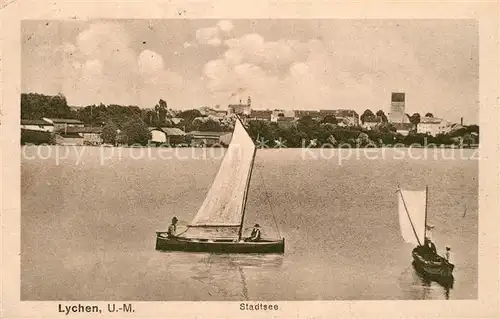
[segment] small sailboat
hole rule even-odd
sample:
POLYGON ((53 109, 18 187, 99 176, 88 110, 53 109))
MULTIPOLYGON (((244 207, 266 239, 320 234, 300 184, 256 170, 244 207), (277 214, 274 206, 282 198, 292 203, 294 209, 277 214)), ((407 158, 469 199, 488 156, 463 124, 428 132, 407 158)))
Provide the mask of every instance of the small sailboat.
POLYGON ((156 241, 156 250, 169 251, 210 252, 223 253, 284 253, 285 238, 269 239, 262 239, 258 241, 248 241, 242 240, 242 233, 248 192, 256 150, 256 146, 239 118, 237 118, 231 139, 217 174, 198 212, 185 231, 177 236, 169 238, 165 232, 157 232, 156 241))
POLYGON ((441 280, 446 280, 451 278, 454 269, 454 265, 438 254, 429 253, 424 246, 426 242, 426 233, 428 228, 427 221, 427 201, 428 189, 417 191, 403 190, 398 185, 398 206, 399 220, 401 235, 406 243, 417 245, 412 252, 415 268, 425 275, 441 280))

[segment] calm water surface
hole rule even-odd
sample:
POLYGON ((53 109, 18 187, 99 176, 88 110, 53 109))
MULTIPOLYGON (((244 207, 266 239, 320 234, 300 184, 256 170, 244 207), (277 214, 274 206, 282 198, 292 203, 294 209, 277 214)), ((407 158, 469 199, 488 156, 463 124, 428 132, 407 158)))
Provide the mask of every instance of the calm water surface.
POLYGON ((332 151, 328 159, 303 158, 299 149, 258 151, 248 199, 245 227, 250 228, 256 221, 264 226, 264 236, 277 237, 273 214, 278 224, 280 235, 286 237, 285 255, 223 255, 199 253, 164 253, 155 251, 155 231, 166 229, 172 216, 180 218, 180 229, 194 217, 217 170, 221 158, 202 158, 203 149, 181 149, 184 159, 159 159, 154 148, 147 158, 138 159, 142 150, 123 149, 121 157, 110 147, 103 158, 100 148, 77 149, 83 155, 79 158, 74 147, 65 152, 63 147, 44 148, 46 159, 39 158, 40 147, 23 148, 25 156, 22 163, 22 266, 21 287, 23 300, 292 300, 477 299, 477 243, 478 161, 461 159, 393 159, 393 150, 385 150, 385 159, 380 158, 382 150, 375 151, 379 159, 357 158, 353 156, 339 164, 339 150, 332 151), (456 265, 454 286, 450 289, 420 278, 411 265, 411 246, 402 241, 399 232, 395 189, 397 184, 410 188, 421 188, 429 185, 429 222, 435 226, 433 236, 439 251, 447 244, 451 245, 456 265), (56 160, 56 151, 69 154, 68 159, 56 160))

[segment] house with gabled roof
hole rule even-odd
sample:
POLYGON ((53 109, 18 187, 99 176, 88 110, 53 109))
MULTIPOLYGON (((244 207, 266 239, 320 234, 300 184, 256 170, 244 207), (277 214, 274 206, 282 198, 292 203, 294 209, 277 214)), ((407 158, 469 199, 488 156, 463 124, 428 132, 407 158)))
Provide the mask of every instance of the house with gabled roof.
POLYGON ((21 119, 21 129, 37 131, 51 132, 55 129, 53 124, 42 119, 35 120, 25 119, 21 119))
MULTIPOLYGON (((191 138, 191 144, 194 146, 211 146, 221 144, 221 137, 227 134, 229 132, 222 132, 202 131, 192 131, 186 134, 191 138)), ((227 138, 223 138, 223 142, 228 139, 227 138)))
POLYGON ((157 144, 176 145, 184 142, 184 140, 186 133, 182 130, 178 128, 168 127, 150 127, 149 130, 151 133, 151 138, 150 142, 157 144))
POLYGON ((417 133, 424 134, 428 134, 432 136, 436 136, 438 134, 446 132, 448 125, 449 127, 449 122, 440 118, 429 117, 425 117, 421 119, 420 123, 417 124, 417 133))
POLYGON ((54 132, 61 131, 62 131, 69 127, 84 127, 84 123, 76 119, 53 118, 51 118, 43 117, 42 120, 43 120, 49 123, 53 124, 54 130, 54 132))

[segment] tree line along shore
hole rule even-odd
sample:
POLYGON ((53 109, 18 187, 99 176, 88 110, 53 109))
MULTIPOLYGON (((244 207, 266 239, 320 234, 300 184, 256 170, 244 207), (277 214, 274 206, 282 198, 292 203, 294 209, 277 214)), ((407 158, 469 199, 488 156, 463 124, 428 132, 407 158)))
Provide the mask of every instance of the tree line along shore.
MULTIPOLYGON (((87 127, 97 128, 103 143, 115 145, 151 145, 151 128, 177 128, 185 132, 232 132, 236 118, 234 114, 218 118, 204 114, 197 109, 175 110, 169 108, 164 100, 159 100, 155 107, 150 109, 112 104, 108 105, 101 104, 82 107, 70 107, 62 94, 54 96, 32 93, 22 93, 21 98, 21 119, 26 120, 38 120, 45 117, 72 119, 79 120, 87 127)), ((334 116, 328 115, 321 119, 315 119, 307 115, 292 122, 274 122, 266 120, 252 119, 241 116, 247 125, 247 130, 259 147, 275 148, 280 147, 294 148, 307 147, 370 147, 415 146, 426 147, 430 146, 453 147, 476 147, 479 143, 479 127, 475 125, 461 125, 456 129, 435 136, 417 133, 416 129, 412 129, 406 134, 399 133, 380 110, 374 114, 371 110, 367 110, 360 116, 361 122, 368 117, 378 117, 380 120, 378 124, 368 129, 360 125, 342 126, 334 116)), ((28 130, 21 130, 21 144, 56 144, 56 132, 43 132, 28 130)), ((187 134, 170 146, 187 146, 191 144, 192 135, 187 134)), ((419 115, 415 114, 409 119, 418 121, 419 115)))

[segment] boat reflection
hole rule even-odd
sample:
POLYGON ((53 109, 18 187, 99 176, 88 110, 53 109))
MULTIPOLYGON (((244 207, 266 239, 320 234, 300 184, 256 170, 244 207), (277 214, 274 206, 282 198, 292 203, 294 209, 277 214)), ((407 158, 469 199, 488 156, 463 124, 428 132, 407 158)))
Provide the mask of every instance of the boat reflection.
POLYGON ((420 280, 421 284, 424 288, 424 299, 428 299, 425 292, 429 290, 432 286, 438 286, 442 288, 444 293, 444 297, 448 300, 450 297, 450 292, 453 288, 454 282, 454 276, 446 277, 439 277, 441 276, 436 277, 430 276, 419 270, 414 261, 412 262, 412 266, 416 275, 416 277, 420 280))
POLYGON ((198 286, 200 290, 206 292, 205 300, 247 300, 251 299, 255 288, 249 290, 248 282, 254 282, 262 278, 271 278, 280 274, 284 263, 284 256, 280 254, 243 254, 209 253, 171 252, 161 252, 169 257, 162 258, 170 271, 191 281, 190 285, 198 286))
POLYGON ((283 265, 283 255, 277 254, 235 254, 211 253, 209 259, 214 263, 226 264, 245 268, 278 269, 283 265))

